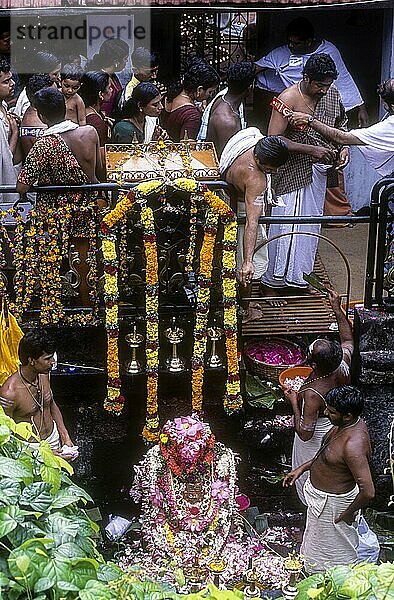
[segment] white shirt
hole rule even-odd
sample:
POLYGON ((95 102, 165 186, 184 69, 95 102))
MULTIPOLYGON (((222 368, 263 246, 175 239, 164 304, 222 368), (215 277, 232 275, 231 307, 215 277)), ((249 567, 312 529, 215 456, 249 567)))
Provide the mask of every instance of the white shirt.
POLYGON ((357 146, 365 158, 378 173, 382 176, 386 176, 394 172, 394 115, 390 115, 389 117, 367 128, 354 129, 349 132, 366 145, 357 146))
POLYGON ((256 62, 257 65, 266 69, 258 74, 256 83, 257 87, 276 93, 280 93, 290 86, 298 82, 302 79, 302 72, 305 64, 310 57, 315 54, 326 53, 332 58, 336 66, 338 73, 338 77, 334 82, 340 93, 342 101, 347 111, 353 108, 361 105, 364 101, 337 48, 330 42, 323 39, 317 49, 313 52, 303 55, 292 55, 287 45, 276 48, 256 62))

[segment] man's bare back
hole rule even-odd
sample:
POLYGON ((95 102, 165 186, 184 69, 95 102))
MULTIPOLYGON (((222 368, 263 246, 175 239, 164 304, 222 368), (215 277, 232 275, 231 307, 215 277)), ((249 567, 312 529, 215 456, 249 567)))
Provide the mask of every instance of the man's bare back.
POLYGON ((330 493, 339 494, 346 493, 354 488, 357 483, 360 487, 361 467, 368 464, 371 448, 369 434, 365 423, 360 419, 352 425, 345 427, 333 427, 323 439, 321 448, 310 467, 310 474, 312 485, 318 489, 330 493), (355 471, 355 462, 358 462, 358 470, 355 471), (360 471, 360 478, 356 475, 360 471))
POLYGON ((253 199, 264 194, 266 190, 267 184, 266 176, 258 167, 254 157, 253 147, 239 156, 226 171, 225 176, 226 182, 233 186, 238 193, 238 200, 242 202, 247 202, 248 197, 253 205, 253 199))
POLYGON ((97 132, 91 125, 85 125, 73 130, 60 134, 74 155, 82 169, 92 183, 97 182, 96 171, 96 165, 101 165, 100 149, 99 140, 97 132))
MULTIPOLYGON (((21 127, 40 127, 43 129, 47 129, 47 126, 41 121, 35 108, 31 106, 29 106, 24 115, 21 123, 21 127)), ((23 156, 25 158, 37 139, 37 137, 33 136, 29 137, 25 136, 20 138, 23 156)))
POLYGON ((241 130, 241 121, 239 115, 235 113, 231 106, 223 100, 223 96, 215 100, 210 112, 206 140, 213 142, 219 158, 228 140, 236 133, 241 130))

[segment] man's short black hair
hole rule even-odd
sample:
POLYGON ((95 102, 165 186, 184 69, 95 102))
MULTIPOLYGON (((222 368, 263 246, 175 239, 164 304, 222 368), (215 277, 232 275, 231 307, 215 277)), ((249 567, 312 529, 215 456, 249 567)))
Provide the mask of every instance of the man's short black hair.
POLYGON ((18 354, 22 365, 27 365, 29 358, 36 359, 40 358, 44 354, 53 354, 56 349, 55 343, 52 337, 43 329, 37 329, 28 332, 23 336, 19 343, 18 354))
POLYGON ((310 353, 308 358, 310 363, 314 362, 316 365, 320 375, 327 375, 335 371, 341 363, 343 358, 343 351, 341 345, 337 341, 320 338, 314 341, 312 345, 312 352, 310 353))
POLYGON ((295 36, 299 38, 303 41, 305 41, 309 39, 313 39, 315 34, 313 26, 307 18, 303 17, 298 17, 290 22, 287 26, 286 31, 287 39, 291 36, 295 36))
POLYGON ((315 81, 319 82, 329 78, 333 80, 337 79, 338 73, 335 64, 333 60, 329 55, 324 53, 314 54, 306 61, 303 71, 303 74, 308 76, 311 81, 315 81))
POLYGON ((66 110, 65 100, 63 95, 60 90, 53 88, 44 88, 35 93, 34 98, 34 106, 39 113, 47 119, 51 121, 60 121, 65 118, 66 110))
POLYGON ((264 137, 258 141, 254 149, 254 156, 258 159, 259 163, 275 167, 280 167, 288 160, 288 148, 285 142, 278 136, 267 136, 269 137, 264 137))
POLYGON ((382 100, 388 104, 390 105, 394 105, 394 78, 390 78, 379 85, 378 89, 378 93, 382 100))
POLYGON ((52 87, 53 83, 49 74, 33 74, 29 79, 26 85, 26 94, 31 104, 35 103, 34 102, 34 96, 36 92, 44 88, 52 87))
POLYGON ((252 84, 255 78, 256 68, 253 63, 244 61, 240 62, 236 62, 229 67, 227 74, 227 80, 229 93, 238 95, 246 91, 252 84))
POLYGON ((150 51, 144 47, 137 47, 131 55, 131 59, 133 68, 150 67, 154 67, 158 66, 158 58, 156 53, 150 51))
POLYGON ((357 418, 362 413, 364 406, 364 400, 362 392, 356 387, 348 385, 345 385, 329 390, 325 397, 326 405, 332 407, 342 415, 350 414, 357 418))
POLYGON ((3 74, 10 72, 11 68, 10 62, 8 58, 6 56, 2 55, 0 57, 0 73, 5 73, 3 74))

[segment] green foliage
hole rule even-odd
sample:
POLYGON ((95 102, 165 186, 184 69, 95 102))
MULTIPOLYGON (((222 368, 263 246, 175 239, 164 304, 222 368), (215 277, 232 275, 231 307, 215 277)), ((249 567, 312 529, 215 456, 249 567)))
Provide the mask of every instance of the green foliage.
POLYGON ((98 526, 88 518, 81 506, 92 500, 85 491, 73 483, 68 475, 73 473, 72 467, 61 458, 53 454, 47 442, 41 442, 38 451, 33 452, 24 441, 33 438, 31 425, 27 423, 17 424, 0 409, 0 600, 91 600, 116 600, 116 594, 108 588, 108 582, 118 579, 122 572, 117 566, 103 561, 92 538, 98 531, 98 526))
POLYGON ((275 402, 281 398, 281 393, 278 387, 274 386, 271 382, 264 382, 257 376, 253 376, 247 373, 245 385, 249 404, 255 407, 263 407, 269 409, 273 409, 275 402))
POLYGON ((394 563, 383 563, 379 565, 368 563, 364 563, 356 565, 334 567, 325 573, 319 573, 305 579, 298 584, 299 594, 296 600, 346 600, 350 599, 359 600, 394 600, 394 563))

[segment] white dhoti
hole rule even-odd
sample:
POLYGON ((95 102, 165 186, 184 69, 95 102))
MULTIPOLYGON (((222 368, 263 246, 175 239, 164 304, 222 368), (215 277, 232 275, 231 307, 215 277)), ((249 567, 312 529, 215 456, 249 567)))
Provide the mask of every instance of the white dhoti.
MULTIPOLYGON (((279 287, 290 286, 306 288, 307 284, 303 278, 303 272, 309 273, 313 270, 318 242, 318 238, 310 235, 303 236, 298 234, 293 236, 289 235, 278 239, 268 244, 268 253, 269 259, 268 268, 262 279, 263 283, 270 287, 279 287)), ((284 206, 274 206, 271 213, 273 217, 298 216, 322 216, 323 212, 327 181, 327 172, 329 165, 312 165, 312 183, 306 187, 281 196, 284 206)), ((283 233, 304 232, 315 234, 320 234, 320 225, 306 224, 307 225, 287 224, 272 224, 268 232, 270 238, 283 233)))
POLYGON ((357 550, 359 543, 359 536, 356 523, 349 525, 343 521, 335 524, 335 519, 348 507, 360 491, 357 485, 349 492, 342 494, 332 494, 316 489, 308 478, 304 486, 304 493, 308 508, 306 526, 300 551, 304 558, 306 571, 310 574, 322 571, 335 566, 351 564, 357 562, 357 550))
MULTIPOLYGON (((52 450, 59 450, 60 448, 60 438, 57 426, 54 420, 53 423, 53 428, 51 433, 48 437, 41 441, 45 441, 49 443, 52 450)), ((39 443, 33 442, 28 442, 28 446, 36 451, 39 447, 39 443)))
MULTIPOLYGON (((296 432, 295 434, 292 452, 292 470, 307 462, 313 459, 317 452, 319 451, 323 437, 328 433, 333 426, 330 420, 325 417, 319 417, 316 423, 314 433, 311 440, 303 441, 296 432)), ((304 485, 309 476, 309 472, 305 472, 295 483, 296 490, 300 500, 305 506, 307 503, 303 491, 304 485)))

